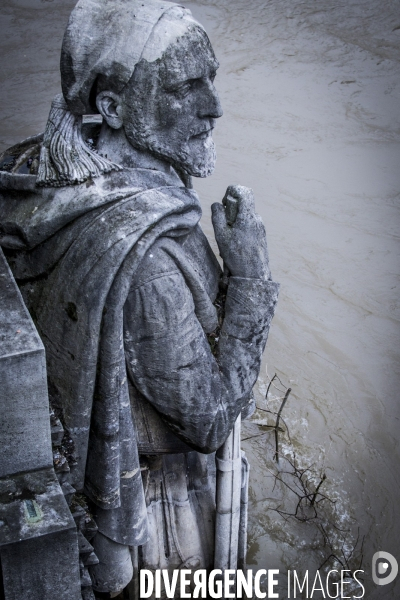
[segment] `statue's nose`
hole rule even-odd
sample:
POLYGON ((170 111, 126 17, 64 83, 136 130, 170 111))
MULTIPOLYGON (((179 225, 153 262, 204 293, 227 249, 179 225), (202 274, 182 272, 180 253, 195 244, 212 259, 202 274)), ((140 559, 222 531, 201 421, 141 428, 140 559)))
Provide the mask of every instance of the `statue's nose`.
POLYGON ((217 91, 211 80, 210 79, 205 87, 203 96, 200 105, 199 116, 203 118, 209 117, 214 118, 218 118, 222 116, 223 112, 222 108, 217 91))

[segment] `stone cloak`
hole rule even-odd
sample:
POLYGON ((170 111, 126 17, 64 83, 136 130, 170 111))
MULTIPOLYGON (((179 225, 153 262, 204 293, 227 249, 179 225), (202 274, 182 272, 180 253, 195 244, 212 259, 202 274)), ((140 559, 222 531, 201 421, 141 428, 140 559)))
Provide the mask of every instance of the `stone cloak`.
POLYGON ((160 236, 178 237, 186 234, 199 222, 201 211, 196 192, 185 187, 176 174, 168 175, 146 169, 125 169, 121 172, 113 172, 82 184, 65 188, 35 188, 35 176, 1 172, 0 177, 0 243, 5 249, 12 269, 37 326, 45 346, 50 388, 62 407, 64 424, 73 440, 77 451, 77 465, 73 468, 71 483, 79 490, 83 490, 100 508, 115 509, 121 507, 121 494, 131 517, 130 534, 123 542, 133 546, 143 544, 147 538, 147 520, 134 425, 131 413, 123 344, 123 308, 134 273, 145 253, 160 236))

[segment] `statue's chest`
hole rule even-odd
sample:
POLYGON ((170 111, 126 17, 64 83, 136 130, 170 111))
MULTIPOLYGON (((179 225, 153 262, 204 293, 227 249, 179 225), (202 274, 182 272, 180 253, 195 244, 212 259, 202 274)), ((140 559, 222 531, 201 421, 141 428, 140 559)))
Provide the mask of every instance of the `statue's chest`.
POLYGON ((219 287, 219 283, 221 275, 221 268, 215 255, 205 235, 198 225, 189 236, 181 243, 186 259, 198 276, 199 280, 206 290, 213 302, 217 295, 219 287))

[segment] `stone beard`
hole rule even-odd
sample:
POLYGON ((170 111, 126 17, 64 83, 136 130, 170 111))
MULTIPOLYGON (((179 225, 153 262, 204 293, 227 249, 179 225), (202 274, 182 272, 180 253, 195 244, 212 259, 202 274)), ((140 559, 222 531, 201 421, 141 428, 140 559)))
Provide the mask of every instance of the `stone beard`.
POLYGON ((205 31, 184 7, 160 1, 79 0, 71 15, 63 41, 61 57, 62 94, 54 99, 44 134, 9 149, 9 157, 0 168, 0 243, 45 347, 50 401, 71 441, 68 457, 70 469, 60 474, 60 483, 74 488, 96 522, 97 532, 91 540, 98 563, 84 566, 86 586, 89 572, 95 594, 116 594, 128 586, 138 569, 176 571, 244 568, 246 542, 248 464, 240 449, 240 420, 253 410, 252 390, 257 378, 280 287, 271 278, 264 224, 255 212, 253 191, 239 185, 228 186, 224 202, 212 205, 212 221, 225 275, 200 227, 201 209, 190 176, 205 177, 213 172, 216 158, 212 132, 223 111, 213 82, 219 66, 205 31), (97 111, 103 118, 102 128, 82 123, 82 117, 97 111))
MULTIPOLYGON (((181 151, 177 153, 172 153, 168 154, 168 149, 164 146, 159 144, 156 140, 152 141, 151 136, 146 140, 148 149, 157 157, 169 159, 172 165, 183 170, 190 175, 203 178, 208 177, 214 171, 216 160, 216 155, 215 144, 210 134, 206 132, 201 140, 200 151, 197 150, 193 153, 188 147, 187 151, 183 146, 181 151), (194 161, 194 155, 196 159, 194 161)), ((145 144, 141 147, 146 148, 145 144)))

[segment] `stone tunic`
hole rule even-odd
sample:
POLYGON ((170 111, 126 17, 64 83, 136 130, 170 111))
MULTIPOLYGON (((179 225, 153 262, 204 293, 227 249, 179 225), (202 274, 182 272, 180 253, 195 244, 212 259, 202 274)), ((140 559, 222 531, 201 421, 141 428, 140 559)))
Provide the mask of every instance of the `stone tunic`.
POLYGON ((206 335, 208 326, 200 321, 204 318, 197 305, 215 301, 221 270, 201 229, 198 225, 186 238, 159 238, 143 259, 127 298, 124 310, 124 341, 128 373, 136 388, 157 410, 175 433, 190 446, 204 453, 210 453, 219 448, 231 429, 230 425, 248 399, 259 372, 259 367, 275 305, 278 288, 276 282, 230 277, 226 300, 225 315, 218 342, 217 357, 212 354, 206 335), (193 283, 189 278, 195 279, 197 299, 193 297, 193 283))
POLYGON ((216 298, 221 269, 199 225, 185 238, 159 238, 144 258, 136 274, 124 308, 124 342, 128 374, 132 383, 131 398, 138 434, 139 453, 164 454, 162 461, 151 461, 146 499, 151 540, 141 548, 141 565, 147 568, 212 568, 215 507, 215 477, 214 454, 208 458, 200 453, 211 453, 220 446, 229 432, 232 414, 237 415, 248 399, 259 372, 259 367, 277 297, 278 287, 275 282, 231 277, 227 291, 225 319, 219 336, 217 358, 212 354, 207 338, 207 304, 216 298), (192 447, 200 451, 187 453, 192 447))
MULTIPOLYGON (((230 424, 247 402, 258 375, 260 363, 277 297, 278 285, 271 281, 231 277, 227 291, 225 315, 218 342, 217 357, 212 354, 206 334, 216 326, 213 303, 217 296, 221 269, 201 228, 197 225, 189 234, 181 237, 160 237, 146 254, 135 274, 124 308, 124 344, 132 409, 138 435, 138 449, 146 470, 145 481, 150 541, 142 547, 141 564, 147 568, 212 567, 215 506, 215 468, 213 455, 208 458, 199 453, 212 453, 222 444, 230 430, 230 424), (158 461, 142 459, 145 455, 165 455, 158 461)), ((126 535, 124 511, 122 507, 113 511, 97 510, 96 519, 102 533, 123 544, 126 535)))

